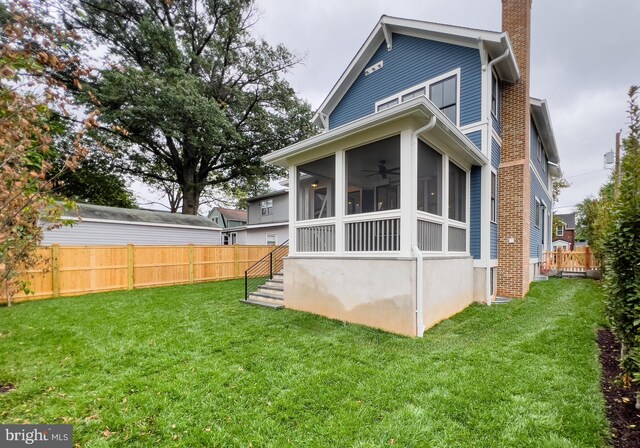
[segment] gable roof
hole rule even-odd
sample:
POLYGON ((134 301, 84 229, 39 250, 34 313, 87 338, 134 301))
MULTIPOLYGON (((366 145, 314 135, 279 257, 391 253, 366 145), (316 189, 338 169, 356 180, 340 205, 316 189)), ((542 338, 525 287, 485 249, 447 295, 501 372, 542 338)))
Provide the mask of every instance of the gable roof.
POLYGON ((512 83, 519 79, 520 74, 507 33, 483 30, 416 20, 394 17, 383 15, 378 22, 358 52, 332 89, 314 116, 312 122, 322 128, 325 117, 330 114, 363 70, 370 59, 385 40, 390 51, 393 46, 393 33, 452 43, 469 47, 478 48, 483 45, 491 59, 495 59, 508 52, 508 56, 497 63, 495 67, 501 79, 512 83))
POLYGON ((219 207, 214 207, 209 214, 215 210, 219 211, 220 214, 228 220, 241 221, 247 222, 248 216, 247 211, 243 210, 232 209, 219 207))
POLYGON ((566 228, 569 229, 575 229, 575 213, 570 213, 568 214, 555 214, 555 217, 556 216, 566 224, 566 228))
POLYGON ((99 222, 110 221, 125 222, 133 224, 140 224, 144 223, 161 225, 166 226, 173 226, 206 227, 218 230, 219 226, 206 217, 194 215, 186 215, 161 211, 138 209, 131 209, 103 206, 88 204, 77 204, 77 211, 68 210, 64 212, 65 217, 73 219, 78 217, 87 222, 95 221, 99 222))

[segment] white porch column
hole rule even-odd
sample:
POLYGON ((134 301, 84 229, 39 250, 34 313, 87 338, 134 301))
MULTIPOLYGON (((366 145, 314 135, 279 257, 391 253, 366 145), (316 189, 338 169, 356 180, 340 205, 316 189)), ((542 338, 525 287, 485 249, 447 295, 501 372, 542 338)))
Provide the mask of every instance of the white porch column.
POLYGON ((335 197, 335 208, 334 212, 335 216, 335 251, 337 255, 342 255, 344 252, 344 226, 343 219, 345 212, 345 185, 346 183, 344 165, 344 151, 338 151, 335 155, 335 187, 334 191, 335 197))
POLYGON ((289 210, 289 254, 293 255, 297 252, 295 223, 297 218, 297 191, 296 166, 289 166, 289 205, 288 203, 289 210))
POLYGON ((415 225, 415 219, 417 202, 415 197, 417 192, 413 185, 413 178, 418 174, 411 174, 417 168, 413 163, 414 146, 418 146, 414 141, 412 129, 406 129, 401 132, 400 139, 400 192, 400 208, 401 212, 400 223, 400 255, 410 257, 413 232, 415 225))

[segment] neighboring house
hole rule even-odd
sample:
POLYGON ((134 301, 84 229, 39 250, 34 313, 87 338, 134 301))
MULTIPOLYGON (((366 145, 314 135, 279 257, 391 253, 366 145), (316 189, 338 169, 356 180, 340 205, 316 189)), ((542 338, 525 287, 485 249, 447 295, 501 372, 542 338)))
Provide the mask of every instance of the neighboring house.
POLYGON ((523 297, 539 269, 543 250, 551 249, 551 178, 560 175, 559 158, 546 101, 530 98, 529 86, 531 0, 503 0, 503 33, 383 16, 319 109, 313 120, 324 132, 263 157, 265 161, 289 169, 289 255, 284 264, 284 306, 413 336, 477 302, 490 303, 496 296, 523 297))
POLYGON ((209 212, 208 216, 212 221, 222 227, 222 245, 246 244, 246 235, 247 211, 217 207, 215 207, 209 212))
POLYGON ((253 245, 279 245, 285 242, 289 237, 289 214, 288 191, 275 191, 267 194, 248 199, 248 223, 246 227, 246 244, 253 245))
POLYGON ((128 244, 143 245, 185 245, 189 244, 206 245, 219 245, 221 240, 221 228, 206 217, 170 213, 162 211, 118 208, 85 204, 78 204, 77 212, 67 211, 62 218, 77 221, 73 226, 66 226, 44 232, 42 245, 58 244, 67 246, 120 245, 128 244))
POLYGON ((554 230, 553 239, 553 248, 561 247, 566 250, 574 250, 576 245, 575 242, 575 227, 576 220, 575 213, 571 213, 567 214, 559 214, 555 215, 562 221, 562 225, 558 225, 554 230))

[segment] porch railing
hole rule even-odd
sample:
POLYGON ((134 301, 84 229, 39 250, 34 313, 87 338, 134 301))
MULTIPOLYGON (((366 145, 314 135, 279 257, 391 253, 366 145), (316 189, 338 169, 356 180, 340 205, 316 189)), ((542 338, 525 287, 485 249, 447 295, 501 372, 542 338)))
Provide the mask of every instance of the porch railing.
POLYGON ((296 228, 297 252, 330 252, 335 251, 335 224, 326 224, 324 225, 316 225, 300 227, 296 228))
POLYGON ((400 217, 392 217, 390 218, 383 218, 349 222, 345 223, 345 251, 362 252, 391 251, 396 251, 400 250, 400 217))
POLYGON ((288 240, 275 248, 268 254, 259 260, 253 265, 245 271, 245 300, 248 300, 250 294, 254 292, 261 286, 265 284, 269 280, 273 279, 274 274, 280 272, 283 268, 283 259, 288 255, 289 251, 288 240))
POLYGON ((417 224, 417 240, 419 251, 442 251, 443 237, 443 224, 422 219, 419 218, 417 224))

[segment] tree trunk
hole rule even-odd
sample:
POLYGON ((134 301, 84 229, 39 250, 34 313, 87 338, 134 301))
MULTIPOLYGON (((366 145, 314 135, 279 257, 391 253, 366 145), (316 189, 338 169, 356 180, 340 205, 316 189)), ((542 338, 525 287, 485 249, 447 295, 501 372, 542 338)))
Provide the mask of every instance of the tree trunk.
POLYGON ((194 185, 184 185, 183 188, 183 195, 182 214, 193 215, 197 215, 200 202, 200 198, 202 190, 198 188, 194 185))

